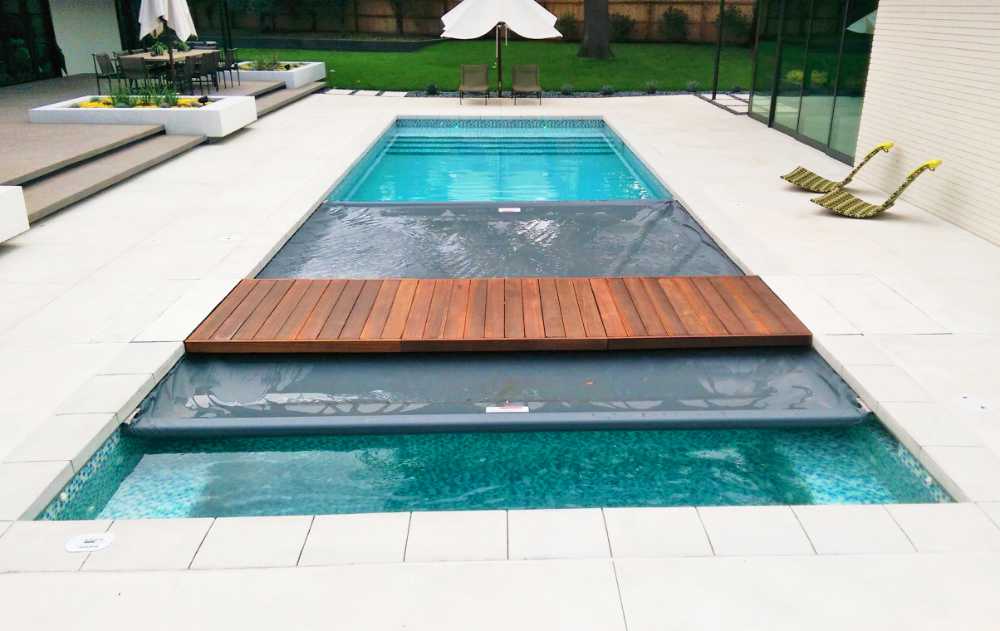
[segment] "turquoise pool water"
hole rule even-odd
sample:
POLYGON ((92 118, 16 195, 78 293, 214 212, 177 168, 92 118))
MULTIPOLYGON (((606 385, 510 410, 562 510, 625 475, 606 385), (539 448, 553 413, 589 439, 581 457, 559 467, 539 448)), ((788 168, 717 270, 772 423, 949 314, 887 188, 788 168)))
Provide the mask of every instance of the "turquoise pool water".
POLYGON ((950 499, 919 464, 878 423, 868 422, 845 428, 798 430, 703 430, 538 432, 336 436, 202 440, 147 440, 116 434, 42 515, 42 519, 202 517, 373 512, 385 511, 642 506, 936 502, 950 499))
POLYGON ((548 201, 662 200, 671 198, 670 194, 601 119, 551 119, 538 118, 498 119, 403 119, 398 120, 374 145, 329 196, 330 201, 395 202, 548 201))

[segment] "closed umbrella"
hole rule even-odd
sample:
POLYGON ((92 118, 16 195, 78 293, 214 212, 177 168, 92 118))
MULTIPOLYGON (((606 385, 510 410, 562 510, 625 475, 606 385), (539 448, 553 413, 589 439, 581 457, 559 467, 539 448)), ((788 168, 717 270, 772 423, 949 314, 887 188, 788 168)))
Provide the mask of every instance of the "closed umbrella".
MULTIPOLYGON (((197 34, 189 8, 186 0, 142 0, 139 11, 140 39, 148 35, 158 37, 163 31, 165 26, 169 26, 181 41, 185 41, 190 37, 197 34)), ((173 47, 168 44, 169 64, 172 81, 174 77, 173 47)))
POLYGON ((456 39, 476 39, 495 29, 496 37, 496 52, 498 75, 498 96, 502 89, 502 60, 501 35, 505 35, 508 29, 527 39, 546 39, 563 37, 555 27, 557 17, 533 0, 464 0, 441 18, 444 26, 442 37, 456 39))

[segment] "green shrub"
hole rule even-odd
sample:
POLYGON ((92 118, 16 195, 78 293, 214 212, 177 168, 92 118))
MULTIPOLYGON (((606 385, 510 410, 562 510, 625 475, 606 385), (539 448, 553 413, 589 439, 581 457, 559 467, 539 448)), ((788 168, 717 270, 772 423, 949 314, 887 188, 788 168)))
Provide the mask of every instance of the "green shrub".
POLYGON ((698 91, 700 87, 699 81, 692 80, 687 82, 686 86, 686 90, 691 93, 694 93, 698 91))
POLYGON ((560 89, 560 93, 565 96, 571 96, 574 92, 574 88, 571 84, 567 83, 562 85, 560 89))
POLYGON ((619 14, 611 14, 609 18, 610 38, 611 42, 624 42, 629 40, 635 28, 636 22, 630 16, 619 14))
POLYGON ((604 96, 612 96, 615 92, 615 87, 606 84, 601 86, 600 90, 600 94, 604 96))
POLYGON ((687 14, 683 11, 674 7, 669 7, 662 15, 660 21, 660 30, 662 35, 667 42, 683 42, 687 40, 687 32, 689 21, 687 14))
POLYGON ((571 13, 563 13, 556 21, 555 27, 563 36, 562 40, 569 41, 575 41, 580 39, 580 27, 578 19, 571 13))
POLYGON ((425 89, 426 94, 432 96, 439 94, 439 87, 434 83, 430 83, 425 89))
POLYGON ((655 95, 658 90, 658 84, 654 81, 650 80, 645 82, 645 90, 646 94, 651 95, 655 95))
MULTIPOLYGON (((751 22, 749 18, 735 6, 729 5, 724 10, 722 14, 723 26, 723 35, 724 41, 728 43, 744 45, 749 43, 751 38, 751 22)), ((715 23, 718 28, 719 20, 717 16, 715 23)))

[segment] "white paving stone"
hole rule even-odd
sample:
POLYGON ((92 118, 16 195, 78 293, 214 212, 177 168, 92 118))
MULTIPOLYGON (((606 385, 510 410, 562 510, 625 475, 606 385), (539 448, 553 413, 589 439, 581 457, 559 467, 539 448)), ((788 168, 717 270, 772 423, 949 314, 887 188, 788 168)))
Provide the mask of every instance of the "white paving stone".
POLYGON ((65 548, 66 541, 75 536, 105 532, 112 523, 108 520, 95 520, 93 521, 25 521, 14 523, 0 539, 0 572, 11 571, 17 572, 38 571, 68 571, 80 569, 89 553, 67 552, 65 548))
POLYGON ((0 519, 9 520, 32 519, 72 477, 72 467, 69 461, 56 461, 52 462, 0 463, 0 519))
POLYGON ((1000 527, 1000 502, 984 502, 979 504, 980 508, 989 516, 998 527, 1000 527))
POLYGON ((507 558, 507 514, 503 511, 480 511, 413 512, 411 517, 405 555, 405 561, 467 561, 500 560, 507 558))
POLYGON ((347 515, 323 515, 315 517, 299 563, 303 566, 363 563, 386 563, 403 562, 411 514, 403 512, 347 515))
POLYGON ((115 536, 112 544, 103 550, 91 552, 83 566, 83 570, 167 570, 188 568, 214 520, 208 518, 188 519, 116 520, 108 530, 115 536))
POLYGON ((71 461, 74 470, 78 471, 91 456, 119 425, 116 414, 104 413, 102 414, 63 414, 52 416, 5 458, 6 462, 71 461))
POLYGON ((287 567, 296 565, 305 542, 312 518, 307 516, 279 516, 275 517, 235 517, 219 518, 215 520, 190 566, 194 569, 272 567, 287 567))
POLYGON ((605 508, 604 513, 613 556, 617 558, 634 557, 709 556, 713 553, 707 536, 696 509, 689 507, 664 508, 605 508))
POLYGON ((898 402, 931 401, 930 396, 924 388, 908 374, 897 366, 869 365, 846 365, 844 375, 847 381, 867 399, 883 403, 898 402))
POLYGON ((892 358, 869 338, 863 335, 823 335, 814 338, 815 344, 823 349, 836 359, 836 365, 893 365, 892 358))
POLYGON ((119 420, 124 420, 138 405, 155 384, 150 374, 123 374, 119 375, 99 375, 92 378, 59 406, 58 414, 93 414, 108 413, 117 415, 119 420))
POLYGON ((124 350, 113 358, 102 370, 102 374, 112 375, 133 374, 152 374, 153 381, 157 382, 168 372, 184 353, 183 342, 134 342, 125 345, 124 350))
POLYGON ((135 337, 133 341, 142 342, 183 341, 239 281, 239 276, 230 278, 210 278, 202 281, 185 294, 164 313, 135 337))
POLYGON ((925 450, 933 460, 962 490, 970 501, 1000 501, 1000 458, 991 449, 979 447, 926 446, 925 450))
POLYGON ((765 506, 761 507, 706 507, 697 509, 716 554, 721 556, 788 555, 813 554, 813 548, 791 508, 783 506, 765 506))
POLYGON ((920 446, 979 446, 981 441, 963 420, 963 416, 937 403, 929 402, 886 402, 880 406, 879 415, 885 422, 889 416, 897 424, 905 429, 906 433, 920 446))
POLYGON ((882 505, 811 505, 792 507, 817 553, 822 554, 876 554, 913 552, 914 548, 902 530, 882 505))
POLYGON ((511 559, 542 559, 608 557, 611 551, 601 509, 541 509, 537 510, 509 510, 508 521, 509 555, 511 559))
POLYGON ((886 508, 903 529, 918 551, 923 552, 992 551, 1000 550, 1000 530, 977 505, 969 503, 952 503, 948 504, 930 504, 890 505, 886 508))

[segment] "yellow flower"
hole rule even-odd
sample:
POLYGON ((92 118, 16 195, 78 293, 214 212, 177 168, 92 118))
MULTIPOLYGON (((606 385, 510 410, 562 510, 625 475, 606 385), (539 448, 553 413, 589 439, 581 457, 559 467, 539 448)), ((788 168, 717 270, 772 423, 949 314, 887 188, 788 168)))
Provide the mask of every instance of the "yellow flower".
POLYGON ((85 102, 79 104, 79 107, 84 108, 92 109, 93 108, 106 108, 110 107, 110 103, 100 102, 85 102))

